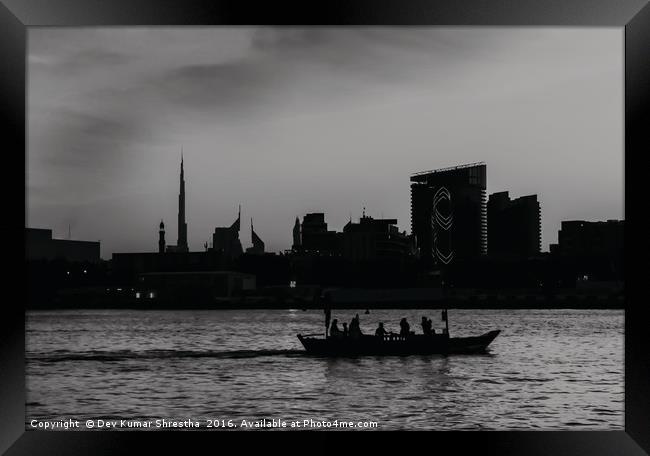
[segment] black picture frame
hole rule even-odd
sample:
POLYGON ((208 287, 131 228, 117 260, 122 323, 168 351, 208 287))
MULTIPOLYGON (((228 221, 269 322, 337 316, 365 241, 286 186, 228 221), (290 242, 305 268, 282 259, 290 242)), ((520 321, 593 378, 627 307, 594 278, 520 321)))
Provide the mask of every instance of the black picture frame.
MULTIPOLYGON (((643 226, 645 202, 633 202, 633 197, 647 180, 642 177, 643 154, 649 151, 650 121, 650 7, 646 0, 414 0, 405 1, 361 0, 306 2, 261 2, 208 0, 0 0, 0 127, 4 154, 2 238, 6 271, 2 274, 3 296, 0 333, 0 451, 9 455, 28 454, 111 454, 130 453, 134 445, 144 446, 148 452, 188 452, 204 443, 216 451, 223 451, 233 443, 242 450, 255 443, 307 453, 331 447, 344 451, 345 446, 338 441, 342 433, 308 431, 297 433, 278 432, 249 434, 238 432, 54 432, 25 430, 25 315, 23 295, 25 290, 24 247, 25 198, 20 202, 20 173, 25 171, 26 145, 26 51, 27 27, 34 26, 251 25, 360 25, 541 26, 619 27, 625 34, 625 243, 626 292, 625 307, 625 431, 599 432, 572 431, 562 432, 447 432, 402 434, 410 451, 422 451, 413 442, 456 454, 476 453, 510 455, 545 455, 586 454, 591 455, 644 454, 650 450, 650 344, 646 335, 648 323, 643 285, 648 268, 649 239, 643 226), (288 437, 305 443, 288 445, 288 437)), ((393 433, 347 433, 345 437, 376 448, 365 447, 365 451, 391 451, 384 444, 395 440, 393 433)))

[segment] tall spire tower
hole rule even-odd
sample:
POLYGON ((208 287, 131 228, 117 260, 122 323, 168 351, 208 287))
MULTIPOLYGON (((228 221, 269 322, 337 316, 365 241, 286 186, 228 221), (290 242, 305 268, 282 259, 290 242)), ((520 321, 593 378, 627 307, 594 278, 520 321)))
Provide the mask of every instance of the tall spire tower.
POLYGON ((178 233, 177 250, 180 252, 188 252, 187 235, 187 224, 185 218, 185 182, 184 177, 183 154, 183 149, 181 152, 180 182, 179 198, 178 221, 178 233))

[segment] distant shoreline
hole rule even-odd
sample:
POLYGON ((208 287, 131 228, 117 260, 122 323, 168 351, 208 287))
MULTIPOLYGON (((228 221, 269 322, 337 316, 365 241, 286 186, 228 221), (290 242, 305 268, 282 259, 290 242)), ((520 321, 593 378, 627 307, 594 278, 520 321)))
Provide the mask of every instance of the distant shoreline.
MULTIPOLYGON (((176 303, 148 302, 146 304, 130 302, 117 304, 104 304, 98 303, 94 305, 71 303, 57 303, 26 306, 26 310, 288 310, 292 309, 305 310, 323 310, 323 305, 288 303, 278 303, 274 304, 264 303, 198 303, 183 305, 176 303)), ((573 302, 562 303, 550 301, 547 305, 519 303, 501 303, 497 305, 479 305, 468 303, 404 303, 400 304, 390 303, 360 303, 330 304, 330 309, 443 309, 502 310, 506 309, 519 310, 565 310, 569 309, 582 310, 624 310, 624 303, 606 302, 587 302, 583 303, 573 302)))
POLYGON ((327 307, 334 309, 502 309, 623 309, 625 305, 624 289, 568 289, 549 292, 527 289, 457 289, 445 292, 436 288, 404 289, 316 289, 301 293, 295 293, 290 289, 267 289, 260 293, 218 297, 199 290, 195 292, 184 290, 180 292, 137 292, 131 287, 71 289, 48 295, 31 295, 26 305, 27 309, 166 309, 174 310, 193 309, 320 309, 327 307))

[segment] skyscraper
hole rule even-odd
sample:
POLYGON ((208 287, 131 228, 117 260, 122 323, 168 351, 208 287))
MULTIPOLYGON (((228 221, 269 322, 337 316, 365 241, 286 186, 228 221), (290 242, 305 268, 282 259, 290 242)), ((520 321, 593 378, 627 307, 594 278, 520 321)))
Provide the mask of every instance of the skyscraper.
POLYGON ((499 255, 525 257, 537 254, 541 249, 541 220, 540 205, 537 199, 537 195, 531 195, 510 199, 508 191, 491 194, 487 203, 488 217, 488 252, 490 256, 499 255))
POLYGON ((232 225, 228 227, 216 227, 212 236, 213 242, 213 250, 221 252, 229 259, 234 259, 240 256, 243 252, 239 236, 241 220, 241 205, 239 208, 238 217, 232 225))
POLYGON ((183 154, 181 159, 180 176, 179 204, 178 213, 178 239, 176 249, 179 252, 188 252, 189 250, 187 240, 187 224, 185 218, 185 182, 184 177, 183 154))
POLYGON ((457 259, 471 259, 487 253, 486 188, 486 164, 482 162, 417 173, 411 176, 411 228, 422 258, 431 260, 439 265, 446 265, 457 259))
POLYGON ((253 222, 251 218, 251 233, 252 247, 246 249, 246 252, 250 254, 255 254, 259 255, 264 254, 265 250, 265 245, 261 238, 257 234, 254 230, 253 222))

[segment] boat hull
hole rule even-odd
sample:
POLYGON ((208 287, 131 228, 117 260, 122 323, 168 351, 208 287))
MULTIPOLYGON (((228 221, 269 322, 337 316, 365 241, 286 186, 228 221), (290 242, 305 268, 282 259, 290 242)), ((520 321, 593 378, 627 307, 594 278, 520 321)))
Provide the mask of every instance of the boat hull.
POLYGON ((395 338, 391 339, 367 335, 356 339, 347 337, 338 339, 333 338, 313 337, 304 337, 298 333, 298 338, 308 353, 323 356, 387 355, 469 354, 484 353, 489 345, 499 334, 501 330, 494 330, 479 336, 472 337, 450 338, 445 335, 412 335, 406 338, 395 338))

